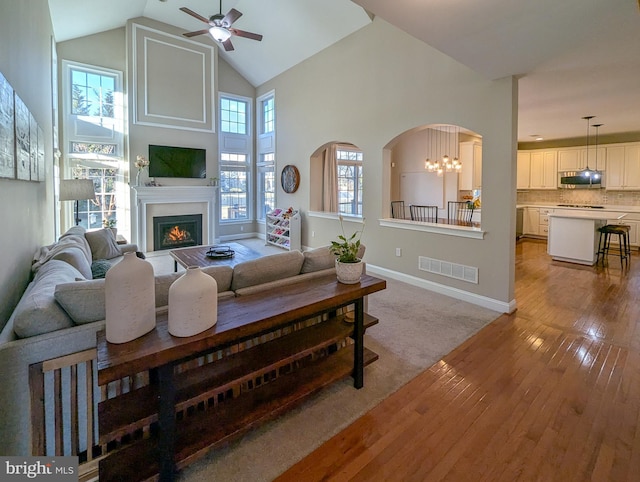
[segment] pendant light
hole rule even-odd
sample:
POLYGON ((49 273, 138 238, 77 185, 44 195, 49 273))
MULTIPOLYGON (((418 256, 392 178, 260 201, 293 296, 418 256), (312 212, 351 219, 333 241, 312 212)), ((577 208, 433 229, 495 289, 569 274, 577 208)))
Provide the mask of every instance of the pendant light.
POLYGON ((589 140, 590 120, 595 116, 586 116, 581 118, 587 121, 586 147, 586 167, 582 172, 581 174, 586 177, 591 177, 592 173, 589 168, 588 162, 589 160, 589 140))
POLYGON ((593 177, 595 179, 600 179, 601 175, 601 174, 598 170, 598 133, 599 127, 600 127, 604 124, 595 124, 592 126, 596 128, 595 141, 595 171, 593 177))
POLYGON ((431 172, 436 172, 438 176, 442 176, 444 172, 461 172, 462 164, 459 159, 459 127, 448 125, 440 127, 436 135, 433 131, 433 129, 429 129, 429 149, 430 153, 425 161, 425 169, 431 172), (434 134, 436 136, 435 145, 433 141, 434 134), (446 152, 451 152, 454 156, 451 156, 446 152))

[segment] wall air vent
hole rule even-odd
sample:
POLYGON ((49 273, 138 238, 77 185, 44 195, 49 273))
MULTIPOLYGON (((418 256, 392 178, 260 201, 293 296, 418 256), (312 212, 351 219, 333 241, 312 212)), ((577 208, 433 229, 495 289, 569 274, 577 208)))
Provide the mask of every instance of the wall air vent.
POLYGON ((445 276, 476 284, 478 284, 478 268, 440 260, 422 256, 419 256, 419 260, 418 267, 420 270, 445 276))

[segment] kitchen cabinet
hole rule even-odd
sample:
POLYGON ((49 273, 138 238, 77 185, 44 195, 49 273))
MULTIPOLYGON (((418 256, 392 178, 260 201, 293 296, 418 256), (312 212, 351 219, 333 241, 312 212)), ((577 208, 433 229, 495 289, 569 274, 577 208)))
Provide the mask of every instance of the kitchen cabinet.
POLYGON ((525 207, 523 215, 523 235, 538 235, 539 229, 539 208, 525 207))
POLYGON ((531 152, 530 183, 530 189, 557 189, 558 174, 557 163, 557 151, 553 150, 554 151, 537 151, 531 152))
POLYGON ((517 152, 517 189, 530 189, 530 176, 531 154, 530 152, 517 152))
POLYGON ((553 208, 540 208, 526 207, 523 214, 523 235, 547 237, 549 232, 549 215, 553 213, 553 208))
POLYGON ((640 189, 640 145, 628 145, 626 146, 616 146, 607 148, 606 157, 606 188, 609 190, 636 190, 640 189))
POLYGON ((586 147, 578 147, 574 148, 560 149, 557 154, 558 160, 558 172, 574 171, 578 171, 586 168, 604 170, 605 166, 606 152, 606 148, 600 146, 597 150, 597 158, 595 146, 588 149, 586 147))
POLYGON ((482 185, 482 144, 474 141, 460 143, 460 160, 462 163, 462 168, 459 179, 459 190, 468 190, 481 189, 482 185))

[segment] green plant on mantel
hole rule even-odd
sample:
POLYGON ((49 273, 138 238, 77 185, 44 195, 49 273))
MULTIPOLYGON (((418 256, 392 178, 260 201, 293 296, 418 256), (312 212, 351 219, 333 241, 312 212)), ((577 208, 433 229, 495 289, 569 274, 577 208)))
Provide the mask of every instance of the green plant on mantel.
POLYGON ((114 218, 107 218, 102 221, 103 228, 112 228, 116 226, 117 220, 114 218))
POLYGON ((342 263, 358 263, 360 260, 357 256, 361 242, 361 238, 364 228, 364 223, 362 230, 354 232, 349 238, 345 235, 342 215, 339 216, 342 231, 342 235, 337 236, 339 241, 332 241, 330 251, 337 256, 338 261, 342 263))

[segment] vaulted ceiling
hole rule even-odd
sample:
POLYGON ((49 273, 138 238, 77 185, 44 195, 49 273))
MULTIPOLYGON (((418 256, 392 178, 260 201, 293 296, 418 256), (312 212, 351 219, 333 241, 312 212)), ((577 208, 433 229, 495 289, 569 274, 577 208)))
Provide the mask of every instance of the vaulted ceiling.
MULTIPOLYGON (((222 14, 234 8, 244 14, 233 25, 239 29, 264 34, 263 42, 233 37, 235 51, 219 50, 222 57, 256 87, 368 24, 374 14, 491 79, 514 75, 519 76, 519 142, 530 142, 536 134, 548 140, 584 137, 586 126, 581 117, 593 114, 602 125, 600 135, 640 132, 640 14, 637 3, 630 0, 460 0, 444 2, 440 0, 224 0, 222 4, 222 14)), ((200 21, 178 10, 185 6, 205 17, 218 13, 221 5, 217 0, 112 0, 99 2, 80 0, 49 0, 56 40, 62 41, 124 26, 128 18, 144 16, 176 26, 188 32, 206 27, 200 21)))

